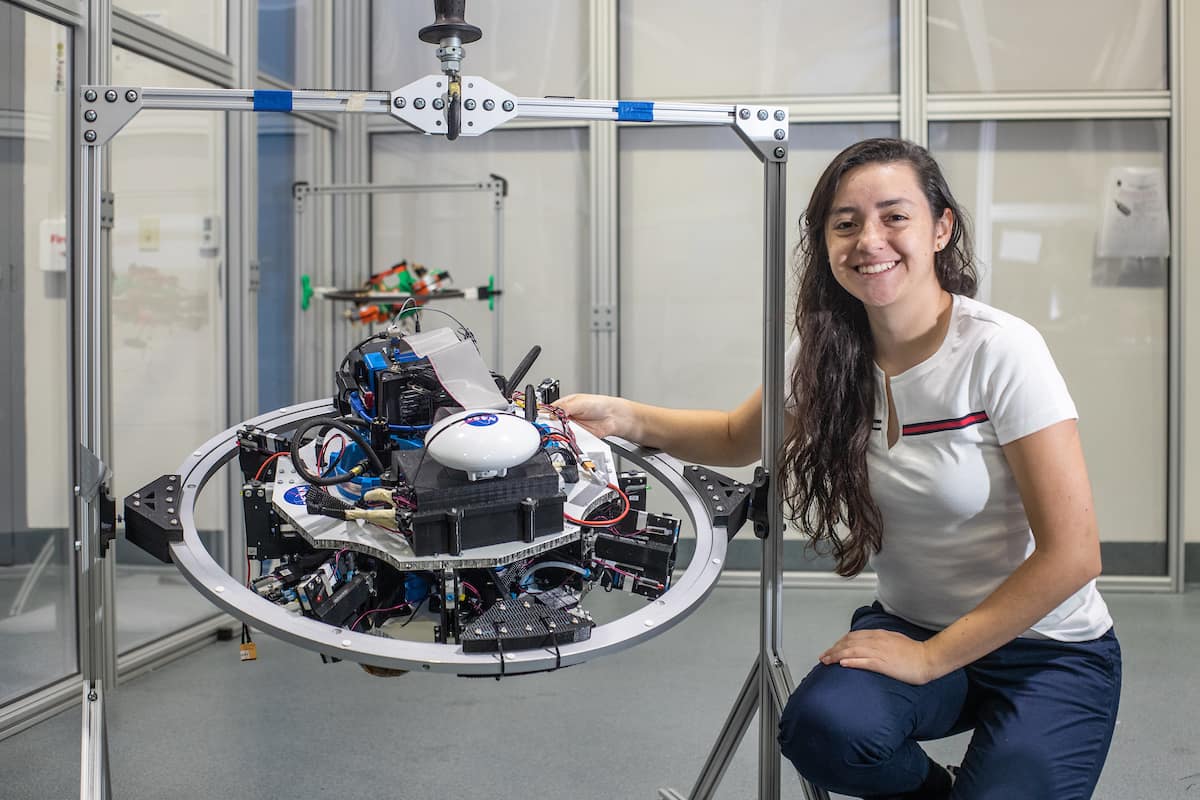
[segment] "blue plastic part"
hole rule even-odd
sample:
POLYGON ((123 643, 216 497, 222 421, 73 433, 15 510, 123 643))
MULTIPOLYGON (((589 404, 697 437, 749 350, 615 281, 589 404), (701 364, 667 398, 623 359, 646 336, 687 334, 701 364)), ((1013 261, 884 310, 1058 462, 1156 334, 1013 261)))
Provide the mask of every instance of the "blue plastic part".
POLYGON ((386 356, 381 352, 372 352, 364 355, 364 362, 367 366, 369 370, 373 372, 387 368, 388 364, 386 356))
POLYGON ((617 105, 618 121, 652 122, 654 118, 653 114, 654 102, 643 102, 619 101, 617 105))
POLYGON ((265 111, 288 112, 293 109, 293 92, 284 90, 255 90, 253 100, 253 111, 265 111))
POLYGON ((422 357, 411 351, 403 351, 397 347, 393 352, 393 361, 400 363, 409 363, 421 360, 422 357))
POLYGON ((410 573, 406 575, 404 584, 405 598, 405 602, 411 604, 415 604, 424 600, 430 594, 430 582, 428 578, 418 573, 410 573))

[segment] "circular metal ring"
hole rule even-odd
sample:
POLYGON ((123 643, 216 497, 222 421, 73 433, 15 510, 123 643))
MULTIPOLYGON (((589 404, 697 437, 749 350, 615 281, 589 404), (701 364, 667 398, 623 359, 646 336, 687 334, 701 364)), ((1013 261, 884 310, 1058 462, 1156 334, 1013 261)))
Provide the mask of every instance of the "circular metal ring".
POLYGON ((464 653, 460 645, 400 640, 346 630, 292 613, 243 586, 215 561, 199 539, 194 512, 199 493, 216 472, 237 453, 237 430, 248 424, 270 431, 286 431, 312 419, 336 411, 331 401, 316 401, 272 411, 226 430, 196 449, 180 467, 181 493, 179 505, 182 540, 170 543, 171 558, 188 581, 216 606, 264 632, 312 651, 379 667, 473 675, 504 675, 542 671, 579 663, 604 654, 621 651, 671 628, 699 606, 711 591, 724 565, 728 539, 725 527, 712 525, 701 497, 681 475, 682 465, 675 458, 616 439, 605 440, 617 451, 659 479, 683 505, 696 533, 696 550, 686 570, 661 597, 632 613, 592 629, 589 640, 552 648, 474 654, 464 653))

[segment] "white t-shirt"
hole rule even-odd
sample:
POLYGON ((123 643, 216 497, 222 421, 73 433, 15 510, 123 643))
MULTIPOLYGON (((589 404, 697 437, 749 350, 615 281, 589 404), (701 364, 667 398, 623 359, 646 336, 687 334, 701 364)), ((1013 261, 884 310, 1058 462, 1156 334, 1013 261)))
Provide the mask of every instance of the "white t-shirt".
MULTIPOLYGON (((890 450, 887 443, 887 398, 883 371, 876 367, 876 418, 867 456, 871 493, 882 514, 882 549, 870 559, 878 578, 877 597, 885 610, 922 627, 940 631, 973 609, 1001 584, 1034 551, 1034 541, 1014 477, 1001 446, 1061 421, 1078 417, 1075 406, 1040 333, 1027 322, 972 299, 954 295, 948 335, 931 357, 890 380, 901 436, 890 450)), ((1023 635, 1065 641, 1086 641, 1102 635, 1113 622, 1092 580, 1023 635)), ((790 375, 799 347, 794 340, 788 350, 786 375, 790 375)))

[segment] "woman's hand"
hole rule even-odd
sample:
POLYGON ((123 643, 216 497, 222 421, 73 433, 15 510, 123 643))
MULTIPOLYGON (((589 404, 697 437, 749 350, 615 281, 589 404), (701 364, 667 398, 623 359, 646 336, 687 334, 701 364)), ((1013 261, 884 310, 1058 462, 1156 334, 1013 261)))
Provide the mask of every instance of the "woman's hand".
POLYGON ((566 411, 571 420, 598 437, 615 436, 638 442, 640 434, 640 428, 632 402, 623 398, 602 395, 572 394, 558 400, 554 405, 566 411))
POLYGON ((924 642, 919 642, 897 632, 876 629, 850 631, 819 657, 822 664, 839 664, 844 667, 874 671, 913 685, 923 685, 941 676, 931 662, 930 653, 924 642))

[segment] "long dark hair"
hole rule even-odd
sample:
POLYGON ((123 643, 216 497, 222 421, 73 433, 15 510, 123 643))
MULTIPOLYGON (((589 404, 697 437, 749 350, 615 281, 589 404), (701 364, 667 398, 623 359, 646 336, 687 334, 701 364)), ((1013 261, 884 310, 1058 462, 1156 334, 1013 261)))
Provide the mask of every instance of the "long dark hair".
POLYGON ((865 164, 903 162, 913 167, 936 221, 949 208, 953 215, 953 227, 947 245, 935 254, 935 271, 941 287, 950 293, 974 296, 977 284, 970 237, 963 212, 954 199, 937 163, 925 148, 903 139, 876 138, 858 142, 837 155, 819 178, 800 224, 802 236, 797 250, 800 279, 795 315, 801 351, 790 379, 797 422, 784 442, 781 457, 784 495, 791 506, 790 517, 818 548, 831 550, 836 559, 836 573, 848 578, 859 573, 882 545, 882 517, 870 493, 866 457, 875 411, 874 345, 863 304, 841 287, 832 274, 825 237, 825 227, 839 182, 848 171, 865 164))

